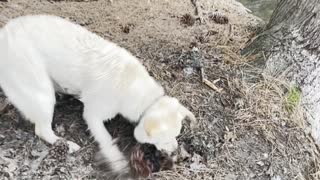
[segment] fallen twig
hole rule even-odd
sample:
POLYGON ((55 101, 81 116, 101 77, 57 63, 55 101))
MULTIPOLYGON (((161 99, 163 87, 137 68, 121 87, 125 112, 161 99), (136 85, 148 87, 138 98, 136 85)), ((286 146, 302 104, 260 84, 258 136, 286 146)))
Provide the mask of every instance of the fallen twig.
POLYGON ((218 92, 219 93, 220 93, 224 90, 223 89, 216 86, 215 83, 217 83, 217 82, 221 80, 219 79, 217 79, 213 82, 212 82, 205 78, 205 73, 203 68, 202 66, 200 70, 201 76, 201 78, 202 82, 212 89, 218 92))
MULTIPOLYGON (((200 60, 200 69, 201 81, 212 89, 218 92, 219 93, 220 93, 224 90, 223 89, 216 86, 215 83, 216 83, 221 80, 220 79, 220 78, 215 80, 215 81, 212 82, 205 78, 205 73, 202 62, 200 60)), ((199 50, 195 49, 193 49, 194 52, 195 50, 195 52, 199 50)))
POLYGON ((206 79, 204 79, 201 81, 211 88, 219 93, 221 93, 223 89, 221 88, 219 88, 213 84, 213 83, 206 79))

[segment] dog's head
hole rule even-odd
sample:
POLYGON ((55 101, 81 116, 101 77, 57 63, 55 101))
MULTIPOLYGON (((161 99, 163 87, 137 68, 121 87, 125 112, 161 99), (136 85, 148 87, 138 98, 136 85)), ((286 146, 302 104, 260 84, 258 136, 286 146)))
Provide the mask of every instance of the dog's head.
POLYGON ((165 96, 156 101, 145 113, 141 119, 134 132, 134 135, 138 142, 143 143, 147 143, 154 144, 159 150, 163 150, 170 154, 177 149, 178 145, 176 138, 180 133, 182 126, 182 122, 185 117, 189 118, 191 122, 191 128, 195 125, 196 121, 195 116, 186 108, 175 98, 165 96))

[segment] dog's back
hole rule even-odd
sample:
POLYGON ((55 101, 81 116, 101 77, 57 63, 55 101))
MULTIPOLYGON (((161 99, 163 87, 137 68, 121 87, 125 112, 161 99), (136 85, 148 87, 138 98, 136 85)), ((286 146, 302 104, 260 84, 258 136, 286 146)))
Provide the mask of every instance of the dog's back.
MULTIPOLYGON (((128 63, 139 63, 136 59, 125 50, 113 43, 105 40, 80 26, 58 17, 47 15, 39 15, 35 16, 27 16, 19 17, 10 21, 3 29, 1 33, 5 40, 1 40, 2 45, 8 50, 0 49, 0 68, 10 69, 13 70, 11 66, 18 66, 29 67, 33 70, 37 77, 42 73, 36 68, 45 69, 48 77, 70 94, 79 94, 81 90, 87 88, 92 80, 101 79, 108 76, 121 77, 115 74, 121 72, 128 63), (2 58, 6 54, 10 54, 10 58, 2 58)), ((16 69, 16 72, 20 72, 20 70, 16 69)))
MULTIPOLYGON (((83 34, 88 35, 85 29, 81 28, 77 25, 53 16, 41 15, 43 16, 26 16, 17 18, 10 21, 3 29, 3 33, 7 42, 7 52, 1 49, 0 52, 9 54, 10 57, 0 59, 0 67, 13 71, 13 66, 21 66, 26 68, 23 68, 32 70, 35 75, 36 79, 41 75, 41 71, 46 70, 45 74, 62 86, 71 90, 72 89, 75 91, 81 87, 81 81, 80 72, 82 64, 85 58, 79 48, 84 47, 86 42, 82 44, 81 39, 77 39, 83 34)), ((22 75, 23 71, 16 69, 14 70, 18 73, 22 75)))

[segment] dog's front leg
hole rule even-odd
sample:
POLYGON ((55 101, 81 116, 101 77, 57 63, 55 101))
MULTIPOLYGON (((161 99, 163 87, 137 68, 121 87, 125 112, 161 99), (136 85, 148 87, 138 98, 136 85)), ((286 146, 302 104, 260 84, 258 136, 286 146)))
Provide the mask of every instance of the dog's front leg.
MULTIPOLYGON (((88 127, 91 133, 97 142, 98 142, 101 152, 106 159, 110 164, 111 169, 119 174, 119 172, 123 173, 127 173, 129 170, 128 166, 128 162, 125 158, 123 154, 119 149, 117 145, 114 142, 111 136, 107 130, 104 126, 103 119, 97 117, 97 109, 91 109, 85 106, 84 111, 84 117, 88 125, 88 127)), ((112 118, 112 115, 110 115, 109 118, 112 118)))

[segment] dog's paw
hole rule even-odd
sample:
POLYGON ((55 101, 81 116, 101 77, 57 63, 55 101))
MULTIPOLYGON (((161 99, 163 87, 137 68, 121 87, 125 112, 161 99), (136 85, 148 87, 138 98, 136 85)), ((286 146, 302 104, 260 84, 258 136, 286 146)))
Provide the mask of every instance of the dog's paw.
POLYGON ((81 147, 77 144, 71 141, 67 141, 67 142, 69 149, 68 153, 73 153, 79 150, 81 147))
POLYGON ((124 174, 129 172, 129 166, 128 166, 129 164, 127 160, 117 160, 119 161, 115 161, 110 164, 113 171, 117 172, 118 173, 124 174))

